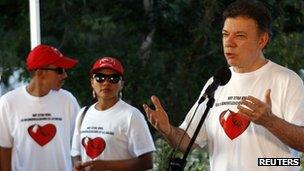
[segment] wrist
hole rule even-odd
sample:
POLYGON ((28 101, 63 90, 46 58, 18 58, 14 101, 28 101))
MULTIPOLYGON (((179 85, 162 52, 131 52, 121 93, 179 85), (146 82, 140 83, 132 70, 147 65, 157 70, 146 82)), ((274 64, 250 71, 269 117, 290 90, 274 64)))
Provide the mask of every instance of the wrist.
POLYGON ((162 133, 166 136, 170 136, 172 134, 173 130, 172 126, 170 125, 172 124, 169 124, 169 128, 168 131, 162 133))
POLYGON ((273 114, 266 120, 268 121, 264 122, 263 126, 268 129, 272 129, 275 124, 275 122, 277 122, 279 118, 275 115, 273 114))

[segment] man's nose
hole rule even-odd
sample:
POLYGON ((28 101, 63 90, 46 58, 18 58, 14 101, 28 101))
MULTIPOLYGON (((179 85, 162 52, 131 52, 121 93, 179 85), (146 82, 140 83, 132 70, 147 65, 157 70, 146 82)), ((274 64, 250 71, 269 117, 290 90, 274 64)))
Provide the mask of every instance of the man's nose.
POLYGON ((236 45, 234 38, 232 35, 230 35, 228 36, 223 39, 224 47, 235 47, 236 45))

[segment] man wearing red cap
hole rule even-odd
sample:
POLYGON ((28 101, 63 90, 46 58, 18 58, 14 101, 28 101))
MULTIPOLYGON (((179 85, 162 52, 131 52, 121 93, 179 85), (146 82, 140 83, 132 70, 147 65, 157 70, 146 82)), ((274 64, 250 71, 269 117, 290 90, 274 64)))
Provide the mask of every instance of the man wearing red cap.
POLYGON ((20 87, 2 96, 0 100, 0 135, 1 171, 7 171, 11 170, 16 171, 68 171, 72 170, 70 154, 70 145, 72 134, 74 128, 75 116, 79 109, 78 103, 75 97, 69 92, 61 88, 67 76, 65 69, 69 69, 76 65, 78 61, 64 56, 55 48, 47 45, 39 45, 29 53, 26 62, 27 68, 31 73, 32 77, 28 85, 20 87))

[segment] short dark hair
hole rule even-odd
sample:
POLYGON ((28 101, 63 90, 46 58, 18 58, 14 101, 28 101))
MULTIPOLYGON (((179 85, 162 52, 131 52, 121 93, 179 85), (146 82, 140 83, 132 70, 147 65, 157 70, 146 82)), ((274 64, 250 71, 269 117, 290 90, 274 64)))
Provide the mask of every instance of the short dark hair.
POLYGON ((224 21, 228 18, 235 18, 240 16, 247 17, 256 21, 258 28, 259 32, 262 33, 267 32, 271 37, 271 16, 269 10, 264 3, 258 1, 252 0, 237 0, 229 5, 223 13, 223 21, 224 21))

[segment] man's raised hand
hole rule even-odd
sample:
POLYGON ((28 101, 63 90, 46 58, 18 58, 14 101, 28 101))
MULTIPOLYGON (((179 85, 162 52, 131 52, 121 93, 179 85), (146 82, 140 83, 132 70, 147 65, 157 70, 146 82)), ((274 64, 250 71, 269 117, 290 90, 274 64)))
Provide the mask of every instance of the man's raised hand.
POLYGON ((143 108, 144 108, 146 114, 149 121, 153 127, 161 133, 165 135, 169 135, 171 132, 171 126, 169 122, 168 116, 164 109, 163 108, 160 101, 155 95, 151 96, 151 100, 154 106, 155 106, 155 110, 151 109, 147 104, 143 104, 143 108))

